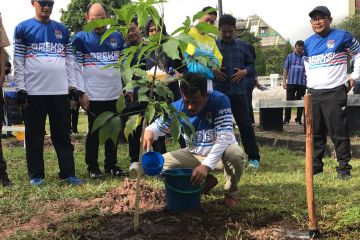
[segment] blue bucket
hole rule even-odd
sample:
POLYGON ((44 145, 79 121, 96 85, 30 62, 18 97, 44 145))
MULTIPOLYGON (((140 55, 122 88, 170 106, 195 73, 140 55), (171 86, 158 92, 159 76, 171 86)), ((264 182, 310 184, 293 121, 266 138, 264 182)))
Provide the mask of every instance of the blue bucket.
POLYGON ((201 201, 200 194, 205 184, 201 185, 192 185, 190 180, 192 173, 192 169, 183 169, 179 168, 177 169, 170 169, 163 172, 162 175, 164 178, 165 189, 166 199, 166 207, 169 211, 174 212, 180 212, 188 210, 196 210, 201 208, 201 201))
POLYGON ((163 168, 164 163, 164 159, 162 155, 160 153, 152 151, 148 152, 146 152, 142 157, 142 168, 144 173, 149 176, 154 176, 160 174, 163 168))

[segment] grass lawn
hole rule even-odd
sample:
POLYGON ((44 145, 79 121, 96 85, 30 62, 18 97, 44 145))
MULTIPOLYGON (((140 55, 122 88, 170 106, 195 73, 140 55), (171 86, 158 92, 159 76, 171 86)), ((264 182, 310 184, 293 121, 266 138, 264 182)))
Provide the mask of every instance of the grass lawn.
MULTIPOLYGON (((8 189, 0 188, 0 239, 92 239, 84 237, 84 232, 94 232, 99 231, 105 223, 101 220, 103 216, 120 218, 124 215, 119 215, 101 212, 96 204, 88 204, 94 199, 103 197, 106 193, 120 185, 123 180, 109 177, 104 180, 92 180, 88 179, 84 157, 85 146, 86 120, 85 116, 81 113, 79 127, 80 135, 72 138, 75 148, 76 170, 79 177, 86 180, 86 184, 81 187, 74 187, 61 183, 57 178, 58 168, 56 155, 52 146, 47 146, 44 150, 46 174, 46 183, 40 187, 30 187, 27 172, 24 148, 20 145, 10 146, 11 140, 3 140, 4 155, 8 163, 10 177, 16 184, 15 188, 8 189)), ((220 181, 213 194, 203 197, 204 208, 213 209, 218 221, 219 228, 214 230, 205 224, 201 225, 204 232, 210 233, 208 237, 201 239, 291 239, 284 235, 280 237, 269 237, 270 231, 276 231, 280 227, 291 230, 299 229, 307 231, 307 210, 305 190, 305 157, 303 152, 291 152, 285 149, 275 149, 263 146, 261 150, 262 159, 261 170, 257 172, 246 171, 241 179, 239 189, 240 204, 231 210, 221 207, 223 179, 221 173, 216 174, 220 181), (261 235, 262 231, 266 233, 261 235)), ((353 172, 353 178, 347 182, 336 179, 335 167, 336 163, 335 159, 326 158, 325 163, 325 171, 323 175, 315 177, 314 188, 320 229, 326 239, 360 239, 360 159, 352 159, 353 172)), ((118 150, 119 164, 126 169, 129 165, 129 160, 127 152, 127 145, 121 145, 118 150)), ((163 186, 158 180, 146 178, 147 182, 155 186, 163 186)), ((172 234, 168 232, 168 239, 182 239, 172 234)), ((101 149, 99 159, 102 167, 104 155, 101 149)), ((112 239, 105 235, 94 239, 112 239)), ((184 233, 184 238, 188 239, 190 235, 184 233)), ((210 219, 212 213, 207 213, 210 219)), ((131 220, 128 224, 132 226, 131 220)), ((123 239, 119 237, 113 239, 123 239)))

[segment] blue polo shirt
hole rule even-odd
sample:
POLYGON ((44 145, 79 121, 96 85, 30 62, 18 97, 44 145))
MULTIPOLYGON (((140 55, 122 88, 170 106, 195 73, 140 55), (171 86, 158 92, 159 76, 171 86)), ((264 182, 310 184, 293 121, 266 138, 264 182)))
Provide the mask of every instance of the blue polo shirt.
POLYGON ((306 86, 306 77, 304 64, 303 55, 299 55, 295 53, 290 53, 287 57, 284 63, 284 69, 287 70, 288 74, 288 84, 291 84, 302 85, 306 86))

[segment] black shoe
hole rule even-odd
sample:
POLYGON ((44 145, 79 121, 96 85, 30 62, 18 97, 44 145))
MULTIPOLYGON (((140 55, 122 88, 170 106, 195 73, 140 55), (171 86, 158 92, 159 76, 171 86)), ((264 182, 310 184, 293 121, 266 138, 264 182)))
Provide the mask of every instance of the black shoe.
POLYGON ((96 169, 89 171, 89 177, 92 179, 100 179, 104 177, 104 176, 100 169, 96 169))
POLYGON ((117 177, 126 176, 128 176, 128 172, 125 171, 120 168, 120 167, 116 165, 114 166, 113 167, 109 169, 105 169, 105 173, 108 174, 110 174, 117 177))
POLYGON ((338 173, 337 178, 341 180, 348 180, 352 178, 351 174, 349 173, 338 173))
POLYGON ((15 184, 7 177, 4 177, 0 179, 0 181, 3 187, 11 187, 15 184))

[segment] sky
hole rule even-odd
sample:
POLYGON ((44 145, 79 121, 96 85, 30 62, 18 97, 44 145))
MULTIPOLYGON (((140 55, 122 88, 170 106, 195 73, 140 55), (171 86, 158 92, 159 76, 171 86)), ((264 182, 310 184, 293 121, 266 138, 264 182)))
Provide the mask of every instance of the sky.
MULTIPOLYGON (((260 17, 282 35, 285 39, 289 39, 292 44, 301 39, 303 40, 312 34, 308 14, 313 8, 319 5, 326 5, 332 13, 334 19, 333 23, 341 22, 348 14, 348 0, 254 0, 223 0, 223 12, 231 14, 237 18, 246 19, 250 15, 256 14, 260 17)), ((164 4, 165 14, 165 23, 169 32, 174 30, 181 25, 187 16, 192 16, 199 11, 205 6, 210 6, 217 7, 218 0, 169 0, 164 4)), ((0 10, 4 26, 10 40, 12 41, 13 32, 17 24, 22 21, 33 17, 35 13, 30 0, 15 0, 7 1, 1 0, 0 10)), ((70 0, 55 0, 53 11, 51 19, 59 21, 61 8, 65 9, 70 0)), ((12 55, 12 46, 5 48, 12 55)))

